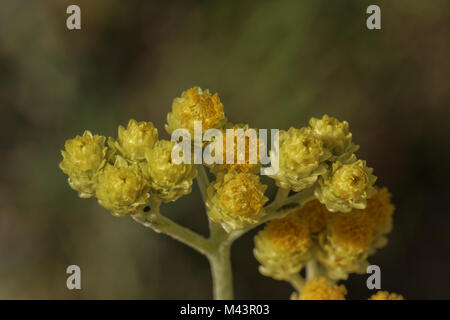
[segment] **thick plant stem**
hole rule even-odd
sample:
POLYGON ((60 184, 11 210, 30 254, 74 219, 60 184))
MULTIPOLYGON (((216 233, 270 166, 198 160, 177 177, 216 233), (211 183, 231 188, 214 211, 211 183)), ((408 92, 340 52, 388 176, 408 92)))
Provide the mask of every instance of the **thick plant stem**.
POLYGON ((306 268, 306 276, 307 280, 309 280, 311 279, 319 276, 319 271, 317 261, 316 263, 315 259, 312 259, 307 263, 306 268))
POLYGON ((231 262, 230 255, 231 243, 224 242, 220 244, 217 249, 209 258, 213 283, 213 296, 215 300, 231 300, 234 298, 233 287, 233 280, 231 262))

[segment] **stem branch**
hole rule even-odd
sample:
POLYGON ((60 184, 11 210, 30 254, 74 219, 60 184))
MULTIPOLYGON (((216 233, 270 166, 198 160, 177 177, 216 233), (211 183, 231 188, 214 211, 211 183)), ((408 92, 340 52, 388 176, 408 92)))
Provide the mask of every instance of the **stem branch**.
POLYGON ((201 253, 207 256, 210 256, 212 252, 212 247, 210 241, 204 237, 194 232, 187 228, 181 226, 176 223, 170 219, 162 215, 158 212, 150 212, 150 214, 139 214, 133 215, 133 219, 140 223, 146 227, 153 229, 156 233, 163 233, 187 245, 201 253))

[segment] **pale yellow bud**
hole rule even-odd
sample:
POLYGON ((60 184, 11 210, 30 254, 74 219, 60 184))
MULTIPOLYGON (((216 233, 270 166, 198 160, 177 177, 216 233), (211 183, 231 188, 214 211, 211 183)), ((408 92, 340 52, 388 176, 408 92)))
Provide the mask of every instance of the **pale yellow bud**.
POLYGON ((204 90, 198 87, 195 87, 183 92, 181 97, 175 98, 172 105, 172 112, 168 113, 167 120, 166 130, 170 135, 174 130, 182 128, 187 129, 193 138, 194 131, 194 121, 201 121, 203 131, 213 128, 221 129, 226 122, 226 118, 224 113, 222 104, 217 93, 211 94, 208 89, 204 90))
POLYGON ((96 195, 100 204, 111 212, 114 216, 123 216, 129 214, 135 213, 146 205, 149 197, 147 184, 139 169, 137 164, 130 165, 123 159, 118 156, 115 165, 107 164, 99 176, 98 185, 96 195))
POLYGON ((319 178, 319 185, 315 191, 316 197, 326 206, 329 211, 336 212, 350 212, 353 208, 360 209, 364 209, 368 198, 372 196, 375 192, 373 185, 377 179, 372 173, 373 169, 366 166, 366 162, 362 160, 358 160, 347 164, 342 163, 338 161, 333 164, 331 172, 319 178))
POLYGON ((269 199, 263 195, 267 186, 260 183, 258 175, 248 173, 241 173, 234 171, 227 172, 229 173, 219 175, 216 182, 210 184, 207 190, 208 200, 207 198, 208 215, 214 221, 221 224, 227 232, 242 229, 250 225, 257 223, 265 214, 263 206, 269 199))
MULTIPOLYGON (((276 182, 277 186, 287 189, 293 190, 297 192, 312 186, 316 181, 319 175, 324 174, 327 170, 327 165, 323 162, 328 159, 331 154, 322 148, 322 141, 314 135, 313 131, 309 128, 305 128, 299 129, 291 128, 287 131, 283 130, 279 131, 279 168, 276 174, 271 176, 276 182)), ((276 163, 275 157, 275 153, 271 152, 271 156, 272 162, 276 163)))
POLYGON ((133 119, 131 119, 128 124, 126 130, 123 126, 119 126, 118 131, 118 140, 116 141, 111 138, 109 139, 108 144, 122 156, 129 160, 134 161, 143 160, 147 151, 151 150, 151 149, 158 139, 158 132, 151 122, 138 122, 133 119))
POLYGON ((324 115, 322 119, 312 118, 310 120, 310 125, 315 134, 323 141, 324 147, 332 153, 331 161, 344 161, 350 157, 355 152, 360 148, 352 142, 352 134, 350 133, 348 124, 346 121, 340 122, 338 119, 324 115))
POLYGON ((142 164, 142 170, 151 187, 152 195, 165 202, 175 201, 182 196, 190 193, 192 189, 192 180, 196 177, 197 171, 192 164, 186 164, 182 163, 178 164, 172 162, 171 154, 173 149, 176 145, 176 142, 164 140, 159 140, 154 146, 153 148, 146 153, 146 162, 142 164))
POLYGON ((283 218, 270 221, 266 225, 255 237, 255 245, 254 254, 256 258, 261 264, 259 269, 262 274, 278 279, 287 279, 294 274, 298 273, 302 268, 310 257, 310 249, 313 244, 308 227, 301 218, 294 213, 283 218))
POLYGON ((92 135, 91 131, 85 131, 83 136, 77 136, 73 139, 67 140, 65 144, 65 148, 62 152, 63 159, 59 166, 63 172, 69 176, 68 180, 71 187, 78 192, 81 198, 88 198, 95 194, 95 190, 97 182, 97 178, 98 172, 102 169, 106 162, 106 155, 107 147, 105 147, 105 137, 97 135, 92 135))

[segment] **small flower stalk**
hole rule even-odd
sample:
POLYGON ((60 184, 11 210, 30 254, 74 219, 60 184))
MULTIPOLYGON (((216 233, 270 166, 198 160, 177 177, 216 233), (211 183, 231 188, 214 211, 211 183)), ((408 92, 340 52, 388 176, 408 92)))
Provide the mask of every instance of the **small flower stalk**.
MULTIPOLYGON (((69 185, 82 198, 96 197, 99 204, 116 217, 128 216, 159 233, 164 233, 205 255, 211 265, 215 299, 233 299, 233 282, 230 255, 230 249, 233 242, 248 231, 262 226, 254 238, 254 257, 259 263, 259 270, 262 275, 290 283, 294 289, 291 300, 344 300, 348 290, 339 281, 345 280, 353 273, 365 273, 374 254, 388 243, 387 235, 392 231, 394 207, 388 188, 375 185, 377 178, 365 161, 355 155, 360 146, 355 144, 347 122, 325 115, 321 118, 311 118, 307 126, 278 130, 277 145, 267 156, 258 152, 265 149, 261 134, 250 136, 250 124, 234 124, 228 121, 218 94, 193 86, 174 99, 167 117, 166 131, 170 134, 182 129, 194 138, 196 125, 201 124, 202 130, 219 133, 209 140, 216 147, 210 155, 219 162, 192 163, 191 146, 211 147, 203 141, 199 144, 188 142, 183 144, 172 136, 172 140, 160 139, 153 122, 130 120, 126 127, 119 126, 117 137, 106 137, 86 131, 81 135, 66 141, 59 166, 67 176, 69 185), (210 237, 205 237, 179 225, 160 212, 163 206, 191 193, 194 178, 196 179, 205 205, 210 229, 210 237), (268 173, 268 178, 261 179, 263 158, 277 164, 268 173), (270 182, 278 188, 276 197, 271 201, 265 194, 270 182), (230 130, 244 136, 239 145, 239 134, 231 137, 233 143, 218 138, 227 137, 230 130)), ((370 296, 370 300, 402 300, 403 296, 382 290, 370 296)))

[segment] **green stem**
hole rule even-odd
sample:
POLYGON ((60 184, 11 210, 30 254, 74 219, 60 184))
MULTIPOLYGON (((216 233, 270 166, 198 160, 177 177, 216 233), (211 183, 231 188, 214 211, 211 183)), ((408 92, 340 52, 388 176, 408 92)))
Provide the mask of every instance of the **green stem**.
POLYGON ((301 275, 300 274, 297 274, 293 275, 288 279, 287 280, 293 287, 297 292, 300 292, 303 287, 305 283, 305 281, 301 275))
POLYGON ((187 228, 181 226, 176 223, 170 219, 162 215, 158 212, 150 212, 149 214, 141 213, 133 215, 133 219, 145 226, 150 228, 159 233, 163 233, 185 244, 203 254, 207 256, 211 255, 213 249, 211 244, 209 240, 202 236, 194 232, 187 228))
MULTIPOLYGON (((145 226, 150 228, 159 233, 163 233, 185 244, 201 253, 207 257, 210 263, 213 283, 213 291, 214 299, 224 300, 227 299, 231 300, 234 296, 233 291, 233 282, 231 262, 230 258, 231 246, 234 241, 248 231, 268 221, 281 218, 296 210, 306 202, 313 198, 313 191, 307 189, 288 198, 289 190, 281 188, 278 191, 274 201, 266 207, 267 216, 259 223, 245 229, 228 234, 220 225, 210 220, 209 222, 210 230, 210 237, 206 238, 194 232, 187 228, 181 226, 161 214, 159 210, 161 202, 151 201, 150 206, 151 210, 147 212, 142 211, 131 216, 138 222, 145 226)), ((200 165, 195 166, 198 170, 197 181, 204 202, 206 203, 207 197, 206 191, 209 184, 209 180, 205 168, 200 165)), ((305 282, 299 274, 288 280, 298 292, 305 282)))
POLYGON ((206 204, 207 195, 206 192, 207 188, 210 184, 208 176, 204 166, 202 165, 195 165, 196 170, 197 168, 198 173, 196 179, 199 187, 203 202, 206 204))
POLYGON ((213 295, 215 300, 231 300, 234 298, 233 289, 233 282, 231 262, 230 255, 231 243, 222 242, 217 249, 217 250, 209 259, 211 270, 213 285, 213 295))
POLYGON ((306 276, 307 280, 309 280, 311 279, 319 276, 319 270, 318 265, 315 259, 312 259, 307 263, 306 268, 306 276))
POLYGON ((274 206, 275 206, 279 205, 285 201, 289 194, 290 190, 291 189, 280 188, 282 187, 278 188, 274 201, 273 200, 274 206))

